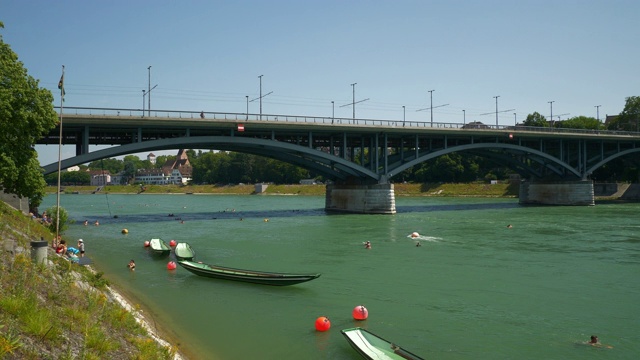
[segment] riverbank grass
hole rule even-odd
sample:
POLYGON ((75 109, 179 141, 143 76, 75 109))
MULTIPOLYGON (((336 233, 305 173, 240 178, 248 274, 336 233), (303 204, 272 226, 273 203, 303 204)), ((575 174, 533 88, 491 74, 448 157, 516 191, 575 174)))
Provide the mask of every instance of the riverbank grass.
POLYGON ((53 236, 45 227, 0 201, 0 294, 0 358, 39 359, 45 358, 58 359, 103 359, 107 358, 128 359, 173 359, 177 349, 160 346, 141 325, 133 314, 120 306, 107 291, 108 281, 87 267, 74 264, 56 254, 49 248, 47 264, 34 264, 29 253, 30 241, 42 238, 49 239, 53 236))

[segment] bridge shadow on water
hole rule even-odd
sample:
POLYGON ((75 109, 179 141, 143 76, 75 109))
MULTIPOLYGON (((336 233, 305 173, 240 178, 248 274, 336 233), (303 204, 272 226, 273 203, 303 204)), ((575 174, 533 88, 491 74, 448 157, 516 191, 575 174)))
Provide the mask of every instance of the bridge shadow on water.
MULTIPOLYGON (((222 220, 262 219, 295 217, 310 216, 336 216, 359 215, 357 214, 326 212, 323 207, 315 209, 297 209, 275 210, 253 211, 232 211, 210 212, 179 213, 167 214, 117 214, 101 216, 92 216, 92 219, 97 220, 103 223, 107 222, 112 224, 123 223, 173 222, 178 221, 209 220, 213 221, 222 220)), ((481 204, 465 204, 401 206, 397 207, 397 214, 410 213, 433 212, 474 210, 483 210, 516 208, 522 206, 517 203, 485 203, 481 204)))

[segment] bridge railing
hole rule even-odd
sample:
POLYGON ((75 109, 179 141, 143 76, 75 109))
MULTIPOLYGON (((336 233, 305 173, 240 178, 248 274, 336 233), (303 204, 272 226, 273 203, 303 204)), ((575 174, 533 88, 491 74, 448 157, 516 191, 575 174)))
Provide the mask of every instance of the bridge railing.
MULTIPOLYGON (((64 113, 68 114, 98 116, 123 116, 145 118, 151 117, 155 118, 188 119, 196 120, 203 118, 209 120, 228 120, 241 122, 246 121, 260 121, 333 125, 367 126, 374 127, 405 128, 469 129, 478 130, 493 130, 547 133, 561 133, 601 135, 638 136, 639 132, 602 130, 546 127, 537 127, 518 125, 513 126, 484 124, 476 122, 466 124, 416 121, 392 120, 357 118, 358 119, 291 115, 212 112, 167 110, 150 110, 118 108, 70 107, 64 107, 64 113)), ((55 107, 59 112, 61 107, 55 107)))

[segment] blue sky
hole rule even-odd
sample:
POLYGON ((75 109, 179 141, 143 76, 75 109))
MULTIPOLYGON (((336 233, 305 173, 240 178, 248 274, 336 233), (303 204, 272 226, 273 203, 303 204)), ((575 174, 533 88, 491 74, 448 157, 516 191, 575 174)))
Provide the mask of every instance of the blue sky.
MULTIPOLYGON (((495 115, 479 115, 495 111, 495 96, 499 96, 499 110, 516 109, 499 115, 499 124, 514 124, 536 110, 549 118, 551 100, 554 115, 565 114, 562 119, 582 115, 596 117, 596 104, 601 118, 622 111, 626 97, 640 95, 640 77, 637 70, 640 57, 640 4, 637 0, 439 1, 337 1, 331 0, 193 1, 87 1, 1 0, 0 7, 1 34, 40 85, 53 91, 59 106, 58 79, 65 64, 65 106, 142 108, 142 90, 148 87, 149 65, 153 87, 151 109, 235 112, 246 112, 246 95, 253 99, 259 95, 259 74, 262 78, 263 94, 274 92, 263 99, 263 114, 331 116, 331 101, 335 101, 335 117, 352 117, 352 102, 352 83, 356 83, 355 100, 370 99, 356 106, 356 118, 402 119, 405 105, 407 120, 429 122, 429 111, 416 112, 431 105, 428 90, 433 90, 434 122, 463 122, 463 108, 467 120, 495 124, 495 115)), ((57 147, 37 147, 42 165, 57 161, 57 147)), ((250 113, 259 113, 258 101, 250 103, 250 113)), ((73 149, 64 147, 63 158, 73 156, 73 149)))

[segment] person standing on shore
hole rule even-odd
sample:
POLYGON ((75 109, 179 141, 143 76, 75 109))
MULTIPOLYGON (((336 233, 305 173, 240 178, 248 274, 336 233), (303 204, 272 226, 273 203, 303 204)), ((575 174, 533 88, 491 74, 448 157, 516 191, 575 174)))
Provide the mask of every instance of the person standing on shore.
POLYGON ((85 251, 85 246, 83 240, 84 239, 79 239, 78 242, 78 248, 80 255, 80 257, 84 257, 85 251))

